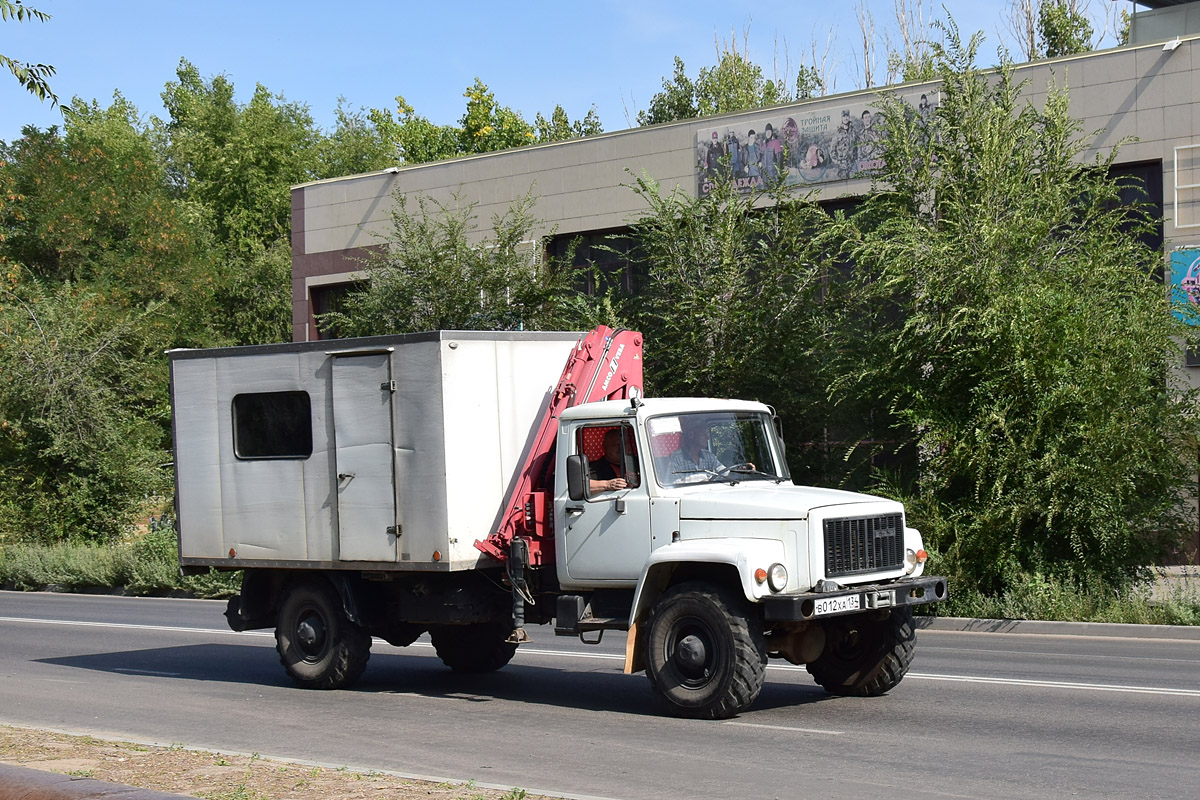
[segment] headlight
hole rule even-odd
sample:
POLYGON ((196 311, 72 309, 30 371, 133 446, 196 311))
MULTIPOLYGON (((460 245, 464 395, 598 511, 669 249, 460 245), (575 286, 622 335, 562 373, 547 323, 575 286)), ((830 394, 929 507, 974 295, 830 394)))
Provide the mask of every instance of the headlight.
POLYGON ((928 558, 927 552, 923 549, 915 550, 908 548, 906 551, 906 572, 911 573, 922 570, 924 564, 928 558))
POLYGON ((773 592, 781 592, 786 587, 788 578, 787 570, 783 564, 779 563, 775 563, 771 565, 768 574, 768 581, 770 588, 773 592))

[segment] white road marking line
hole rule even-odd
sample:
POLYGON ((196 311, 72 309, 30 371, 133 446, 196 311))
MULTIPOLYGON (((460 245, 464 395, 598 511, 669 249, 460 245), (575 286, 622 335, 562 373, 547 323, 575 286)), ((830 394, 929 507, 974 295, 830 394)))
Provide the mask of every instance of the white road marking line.
POLYGON ((818 729, 783 726, 754 723, 732 721, 728 721, 721 724, 726 725, 794 732, 836 736, 844 735, 845 731, 838 731, 818 729))
POLYGON ((1107 692, 1151 694, 1187 697, 1200 697, 1200 690, 1156 687, 1109 685, 1059 681, 948 675, 909 673, 905 679, 931 680, 1038 687, 1043 688, 1060 688, 1107 692))
MULTIPOLYGON (((905 679, 944 681, 948 682, 990 684, 1026 687, 1069 689, 1104 692, 1162 695, 1184 697, 1200 697, 1200 689, 1188 689, 1161 687, 1127 686, 1059 681, 976 676, 909 673, 905 679)), ((190 633, 196 633, 273 638, 273 633, 265 631, 236 632, 228 629, 216 629, 122 623, 43 619, 37 618, 0 617, 0 622, 24 623, 190 633)), ((528 655, 541 655, 562 658, 585 658, 618 661, 624 661, 624 655, 584 653, 536 649, 518 649, 528 655)), ((774 671, 805 671, 805 667, 788 665, 769 665, 768 669, 774 671)), ((416 642, 411 647, 431 648, 430 643, 416 642)))
POLYGON ((28 623, 73 626, 155 631, 216 634, 242 636, 273 637, 273 633, 262 631, 254 631, 238 632, 227 629, 216 629, 122 623, 64 620, 58 620, 35 618, 0 617, 0 622, 28 623))
POLYGON ((114 668, 113 672, 151 676, 172 677, 180 677, 182 673, 172 672, 158 671, 127 668, 114 668))
POLYGON ((530 655, 562 656, 575 658, 594 659, 619 661, 624 662, 626 656, 615 654, 589 653, 574 651, 558 651, 519 647, 517 651, 518 654, 524 653, 530 655))

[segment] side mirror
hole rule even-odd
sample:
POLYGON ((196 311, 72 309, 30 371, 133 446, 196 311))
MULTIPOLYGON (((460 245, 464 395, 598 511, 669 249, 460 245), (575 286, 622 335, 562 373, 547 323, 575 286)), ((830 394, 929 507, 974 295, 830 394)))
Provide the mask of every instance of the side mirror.
POLYGON ((585 500, 589 498, 590 480, 590 467, 588 458, 584 454, 568 456, 566 461, 568 497, 573 501, 585 500))

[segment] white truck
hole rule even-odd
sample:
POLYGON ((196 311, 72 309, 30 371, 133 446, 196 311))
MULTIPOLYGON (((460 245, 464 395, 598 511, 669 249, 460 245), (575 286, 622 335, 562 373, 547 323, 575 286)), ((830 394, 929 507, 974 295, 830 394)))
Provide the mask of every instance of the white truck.
POLYGON ((329 689, 351 685, 365 669, 373 636, 405 647, 427 632, 442 662, 456 671, 483 672, 503 667, 528 636, 524 625, 554 623, 554 632, 596 643, 606 630, 626 631, 625 672, 647 671, 653 689, 675 715, 725 719, 751 706, 761 690, 768 657, 803 664, 823 688, 835 694, 881 695, 902 680, 914 653, 913 606, 946 599, 945 578, 922 576, 926 555, 919 532, 906 526, 903 505, 877 497, 792 484, 772 408, 754 401, 642 397, 642 337, 638 332, 601 327, 587 334, 458 331, 170 353, 180 562, 183 571, 244 570, 241 590, 225 612, 233 630, 274 627, 280 661, 298 686, 329 689))

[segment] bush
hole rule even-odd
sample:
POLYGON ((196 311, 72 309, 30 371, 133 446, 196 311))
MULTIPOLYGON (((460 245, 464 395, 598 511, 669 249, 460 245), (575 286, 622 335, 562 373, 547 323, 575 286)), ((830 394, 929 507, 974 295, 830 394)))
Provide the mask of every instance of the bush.
POLYGON ((1093 580, 1079 587, 1069 579, 1038 573, 1027 573, 1014 577, 1003 593, 987 594, 966 584, 952 588, 949 601, 929 608, 935 615, 990 619, 1014 619, 1171 625, 1200 625, 1200 596, 1195 589, 1180 587, 1157 599, 1152 596, 1150 584, 1145 582, 1133 587, 1115 588, 1100 580, 1093 580))
POLYGON ((841 233, 854 262, 859 316, 849 318, 842 340, 864 342, 847 350, 865 355, 835 383, 833 392, 852 407, 886 396, 897 425, 874 438, 906 441, 917 454, 919 478, 887 492, 905 497, 911 518, 958 587, 975 587, 998 598, 1023 598, 1031 589, 1052 609, 1057 585, 1035 586, 1037 576, 1053 576, 1069 593, 1127 586, 1195 529, 1185 502, 1194 491, 1200 404, 1171 370, 1188 333, 1174 316, 1162 284, 1162 251, 1150 245, 1156 223, 1128 199, 1110 170, 1117 151, 1085 161, 1095 142, 1070 115, 1067 93, 1050 88, 1041 109, 1028 102, 1009 65, 992 75, 973 66, 978 38, 964 46, 951 28, 945 47, 936 46, 941 103, 927 120, 897 97, 881 98, 887 124, 879 186, 841 233))
POLYGON ((198 598, 207 599, 225 598, 240 593, 242 577, 242 571, 219 571, 211 569, 206 573, 184 576, 182 580, 182 588, 188 593, 198 598))
POLYGON ((124 583, 124 562, 116 548, 88 543, 67 543, 46 546, 34 545, 15 545, 4 548, 3 571, 3 585, 21 590, 40 590, 52 585, 71 590, 88 588, 120 586, 124 583))
POLYGON ((125 588, 128 593, 140 595, 162 593, 181 589, 181 577, 178 562, 177 536, 172 528, 164 526, 138 537, 130 544, 122 546, 120 550, 125 559, 125 588))
POLYGON ((220 572, 213 570, 203 574, 182 576, 178 564, 175 532, 169 527, 163 527, 125 542, 109 545, 79 542, 50 545, 18 545, 0 546, 0 587, 19 590, 42 590, 52 587, 69 591, 101 589, 131 595, 185 594, 201 598, 222 598, 240 591, 241 572, 220 572))
POLYGON ((0 541, 50 544, 75 539, 111 543, 127 533, 148 495, 166 492, 170 479, 162 468, 165 370, 155 337, 162 306, 155 304, 134 312, 109 308, 101 294, 66 283, 51 288, 31 279, 11 290, 0 285, 0 427, 0 541))

